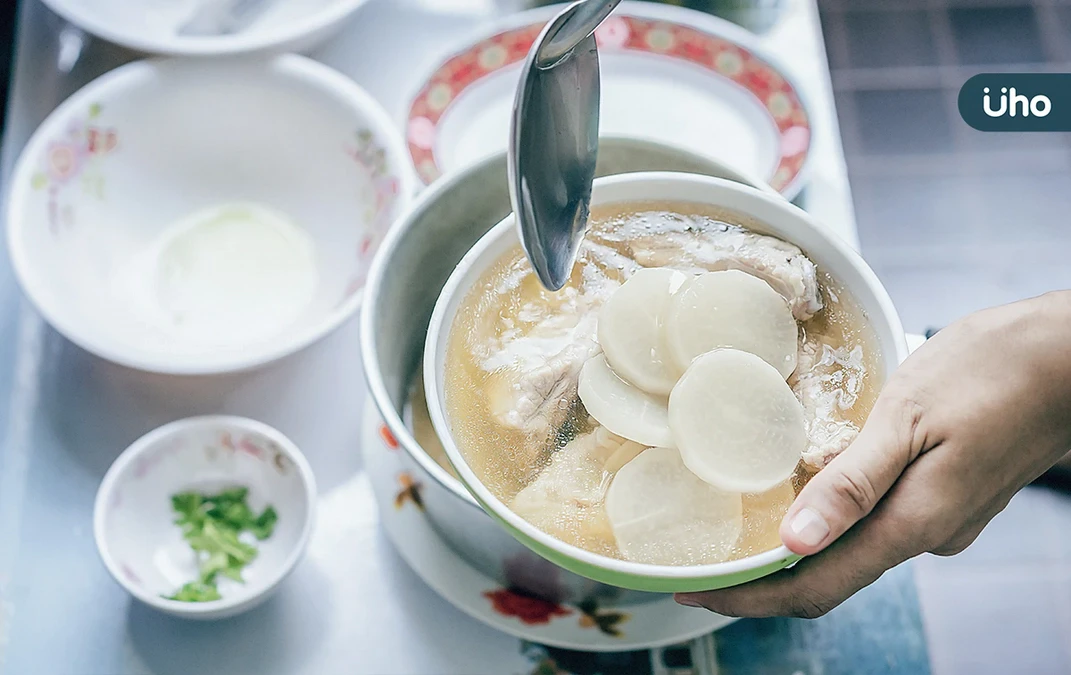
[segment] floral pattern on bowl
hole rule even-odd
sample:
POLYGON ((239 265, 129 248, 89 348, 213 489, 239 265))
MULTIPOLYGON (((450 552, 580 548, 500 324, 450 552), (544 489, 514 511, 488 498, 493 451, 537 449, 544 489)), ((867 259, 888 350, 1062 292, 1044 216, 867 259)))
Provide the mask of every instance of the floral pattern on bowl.
POLYGON ((101 121, 103 107, 95 102, 89 106, 84 116, 73 118, 62 136, 54 139, 49 142, 39 162, 39 170, 30 176, 31 188, 36 191, 45 190, 48 195, 48 225, 52 234, 57 234, 65 227, 72 227, 75 223, 75 214, 70 199, 64 199, 68 190, 78 187, 86 194, 101 200, 105 199, 105 179, 99 163, 117 148, 119 138, 116 130, 101 121))
POLYGON ((30 138, 14 169, 7 209, 9 250, 17 280, 45 319, 69 339, 93 354, 137 369, 174 374, 213 374, 253 368, 280 359, 319 340, 355 313, 371 258, 391 223, 412 196, 415 177, 387 112, 352 80, 322 64, 291 53, 262 59, 213 62, 175 58, 129 62, 92 81, 53 111, 30 138), (207 208, 244 201, 279 212, 308 235, 316 254, 316 284, 304 307, 286 324, 219 348, 209 348, 155 316, 161 313, 151 289, 141 299, 128 297, 128 289, 147 288, 152 270, 142 264, 170 227, 207 208))
POLYGON ((390 171, 386 150, 369 129, 361 129, 356 132, 352 141, 346 144, 344 150, 368 175, 371 185, 371 194, 366 195, 365 219, 371 225, 358 244, 358 270, 346 287, 340 302, 344 302, 363 287, 371 260, 391 224, 393 211, 400 194, 401 178, 390 171))

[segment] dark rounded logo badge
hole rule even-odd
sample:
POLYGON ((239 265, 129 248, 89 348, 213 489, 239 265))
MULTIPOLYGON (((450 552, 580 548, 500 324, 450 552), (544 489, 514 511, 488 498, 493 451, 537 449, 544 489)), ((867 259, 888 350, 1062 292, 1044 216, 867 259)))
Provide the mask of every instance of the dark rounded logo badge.
POLYGON ((1071 131, 1071 74, 979 74, 969 79, 959 91, 958 105, 961 116, 968 125, 980 131, 1011 132, 1071 131))

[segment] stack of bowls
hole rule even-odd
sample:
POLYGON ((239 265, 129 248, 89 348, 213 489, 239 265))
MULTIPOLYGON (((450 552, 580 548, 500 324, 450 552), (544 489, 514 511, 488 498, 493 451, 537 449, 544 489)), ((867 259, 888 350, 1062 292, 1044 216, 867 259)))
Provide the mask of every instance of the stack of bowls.
MULTIPOLYGON (((512 224, 503 221, 511 210, 505 179, 506 156, 499 155, 440 179, 426 190, 384 241, 370 274, 362 316, 362 356, 373 399, 385 423, 404 451, 407 468, 425 488, 422 497, 433 526, 465 560, 498 583, 557 601, 574 602, 594 596, 620 604, 652 601, 660 597, 643 591, 681 590, 678 585, 650 581, 651 570, 641 570, 639 577, 602 572, 620 562, 602 558, 596 566, 575 563, 585 553, 555 541, 513 515, 489 495, 467 468, 442 425, 437 428, 452 462, 461 472, 461 481, 442 468, 416 440, 404 421, 404 410, 424 356, 425 340, 445 330, 444 315, 433 324, 432 312, 442 293, 453 294, 464 290, 463 280, 477 271, 469 253, 485 235, 503 237, 514 234, 512 224), (526 567, 537 569, 543 556, 563 567, 560 575, 517 575, 510 571, 526 567), (487 234, 498 224, 497 235, 487 234), (452 278, 451 290, 443 291, 452 278)), ((840 270, 856 270, 873 304, 874 315, 891 323, 884 337, 891 360, 901 356, 894 311, 880 286, 856 254, 767 186, 711 159, 646 141, 603 136, 600 140, 598 176, 654 171, 688 172, 672 174, 690 187, 691 201, 727 191, 723 186, 706 191, 698 174, 726 179, 778 213, 774 226, 788 222, 786 234, 797 240, 803 231, 840 270)), ((739 561, 714 570, 659 570, 665 577, 682 579, 689 588, 720 585, 730 578, 738 583, 789 564, 793 558, 781 548, 757 560, 739 561)), ((638 185, 634 181, 621 183, 618 192, 640 199, 673 196, 674 185, 638 185)), ((441 353, 433 368, 441 368, 441 353)))

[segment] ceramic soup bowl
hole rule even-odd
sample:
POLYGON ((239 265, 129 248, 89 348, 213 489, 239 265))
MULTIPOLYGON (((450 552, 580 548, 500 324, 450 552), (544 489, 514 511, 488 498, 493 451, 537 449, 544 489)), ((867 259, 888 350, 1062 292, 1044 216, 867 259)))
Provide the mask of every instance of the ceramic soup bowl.
MULTIPOLYGON (((504 254, 520 245, 514 217, 509 216, 484 235, 464 257, 446 282, 432 313, 425 350, 424 374, 431 419, 453 465, 471 495, 514 537, 536 553, 569 571, 607 585, 652 592, 686 592, 720 588, 744 583, 780 570, 799 559, 784 546, 746 558, 714 564, 687 566, 650 565, 610 558, 569 545, 540 530, 515 514, 482 483, 451 436, 452 425, 445 408, 443 380, 448 335, 460 304, 479 277, 504 254)), ((851 247, 800 209, 780 197, 736 182, 703 176, 675 173, 642 173, 597 179, 592 196, 593 206, 651 200, 702 204, 726 209, 763 222, 769 233, 802 248, 819 267, 827 271, 852 294, 870 321, 879 342, 881 374, 887 378, 909 352, 898 315, 888 295, 874 273, 851 247)))

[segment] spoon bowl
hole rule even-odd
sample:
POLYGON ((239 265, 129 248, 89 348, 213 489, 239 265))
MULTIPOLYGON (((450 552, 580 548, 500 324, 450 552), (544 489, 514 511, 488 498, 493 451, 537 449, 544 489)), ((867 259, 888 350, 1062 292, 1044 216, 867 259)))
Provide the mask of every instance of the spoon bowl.
POLYGON ((598 147, 600 88, 599 62, 594 31, 621 0, 583 0, 568 7, 549 22, 533 45, 524 64, 514 104, 508 158, 510 196, 525 251, 542 284, 550 290, 559 290, 569 278, 588 218, 598 147))

